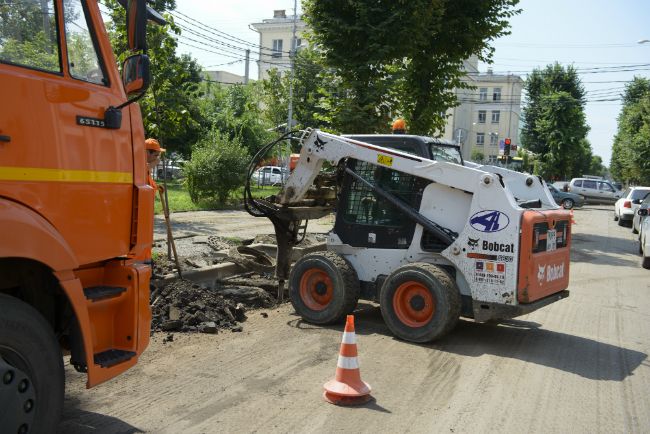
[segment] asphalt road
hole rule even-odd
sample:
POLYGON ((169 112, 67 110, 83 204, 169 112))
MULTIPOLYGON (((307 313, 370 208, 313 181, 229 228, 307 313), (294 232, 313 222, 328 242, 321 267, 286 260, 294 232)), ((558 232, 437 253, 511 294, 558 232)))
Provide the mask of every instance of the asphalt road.
POLYGON ((299 320, 289 305, 268 312, 268 318, 251 311, 243 333, 224 333, 217 335, 175 335, 174 342, 163 344, 164 334, 156 335, 137 366, 120 377, 90 390, 84 390, 84 376, 67 367, 67 397, 59 433, 120 433, 143 432, 170 433, 275 432, 383 432, 444 433, 487 432, 540 433, 646 432, 650 431, 650 271, 641 269, 635 235, 613 222, 611 207, 589 207, 575 212, 570 291, 570 298, 501 325, 478 324, 465 319, 445 339, 430 345, 417 345, 396 340, 384 325, 377 306, 362 304, 356 318, 362 378, 373 386, 374 401, 359 408, 340 408, 322 401, 322 384, 334 376, 342 327, 314 327, 299 320))

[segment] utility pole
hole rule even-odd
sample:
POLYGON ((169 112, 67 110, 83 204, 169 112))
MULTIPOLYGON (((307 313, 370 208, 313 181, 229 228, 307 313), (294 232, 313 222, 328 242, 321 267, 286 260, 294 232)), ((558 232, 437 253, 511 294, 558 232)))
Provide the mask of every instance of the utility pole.
POLYGON ((248 84, 249 80, 249 69, 250 53, 250 49, 246 49, 245 60, 245 71, 244 84, 248 84))
MULTIPOLYGON (((292 39, 290 45, 289 57, 290 59, 290 75, 288 105, 288 110, 287 131, 290 131, 293 127, 292 119, 293 115, 293 87, 295 63, 295 50, 297 19, 297 0, 294 0, 294 10, 292 34, 292 39)), ((291 156, 291 140, 287 139, 288 148, 286 166, 287 172, 289 172, 291 156)))

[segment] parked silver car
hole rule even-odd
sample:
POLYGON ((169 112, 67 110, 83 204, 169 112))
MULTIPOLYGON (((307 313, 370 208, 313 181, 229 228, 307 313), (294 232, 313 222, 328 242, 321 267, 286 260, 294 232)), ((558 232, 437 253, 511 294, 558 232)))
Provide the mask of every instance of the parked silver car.
POLYGON ((570 182, 568 188, 570 192, 582 195, 585 199, 587 203, 614 203, 622 196, 622 192, 618 190, 608 181, 600 179, 582 178, 573 178, 570 182))
POLYGON ((618 221, 619 226, 623 226, 628 224, 631 225, 635 214, 641 203, 647 194, 650 193, 650 187, 630 187, 625 190, 622 197, 615 203, 614 217, 614 221, 618 221))

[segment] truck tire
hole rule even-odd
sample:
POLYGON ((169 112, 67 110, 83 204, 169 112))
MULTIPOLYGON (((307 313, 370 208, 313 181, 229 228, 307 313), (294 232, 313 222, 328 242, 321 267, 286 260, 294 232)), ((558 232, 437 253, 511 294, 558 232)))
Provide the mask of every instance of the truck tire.
POLYGON ((416 263, 403 266, 395 270, 387 279, 382 287, 380 295, 380 306, 382 315, 390 330, 398 337, 405 340, 418 343, 428 342, 441 338, 455 327, 459 318, 461 309, 461 297, 455 282, 441 267, 427 263, 416 263))
POLYGON ((289 278, 289 290, 291 302, 297 313, 308 322, 316 324, 329 324, 337 322, 355 309, 359 298, 360 286, 356 271, 348 261, 334 252, 324 251, 305 255, 295 263, 291 270, 289 278))
POLYGON ((51 432, 56 429, 63 406, 65 385, 63 359, 58 342, 50 326, 38 311, 31 306, 11 296, 0 294, 0 408, 10 410, 0 412, 0 432, 27 432, 32 433, 51 432))

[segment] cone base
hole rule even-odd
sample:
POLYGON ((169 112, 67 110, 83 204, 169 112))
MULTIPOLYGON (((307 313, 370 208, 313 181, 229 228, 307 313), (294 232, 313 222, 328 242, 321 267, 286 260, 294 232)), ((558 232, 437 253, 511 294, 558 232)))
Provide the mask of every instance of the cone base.
POLYGON ((327 402, 335 405, 344 406, 350 406, 361 405, 369 402, 372 398, 370 394, 363 395, 359 396, 343 396, 334 394, 324 390, 323 397, 327 402))

